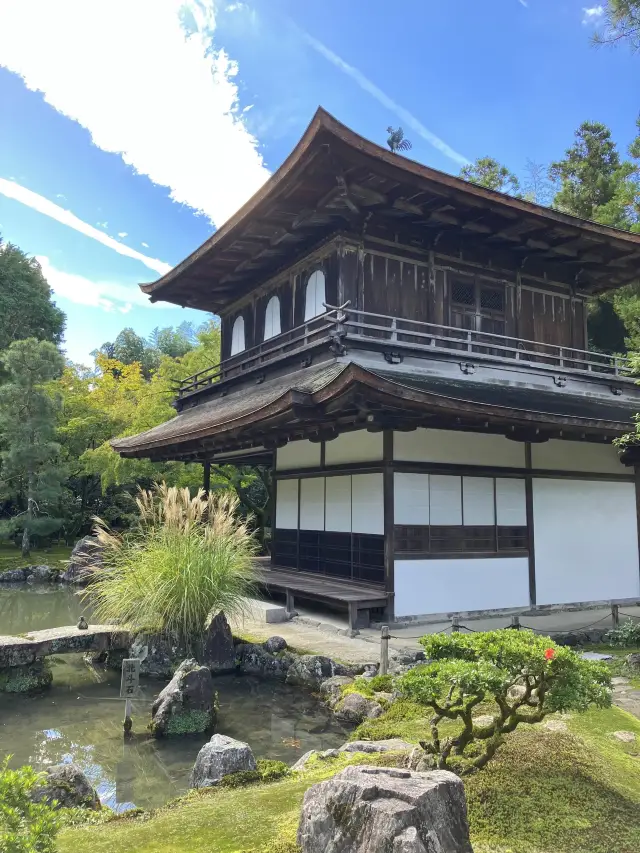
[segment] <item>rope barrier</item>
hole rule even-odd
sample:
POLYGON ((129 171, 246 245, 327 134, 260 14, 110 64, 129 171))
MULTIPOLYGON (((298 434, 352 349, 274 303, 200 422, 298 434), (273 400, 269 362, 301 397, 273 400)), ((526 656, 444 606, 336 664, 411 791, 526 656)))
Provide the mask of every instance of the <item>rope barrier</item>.
POLYGON ((620 611, 619 610, 619 614, 628 618, 633 619, 640 620, 640 616, 632 614, 628 614, 624 612, 620 611))

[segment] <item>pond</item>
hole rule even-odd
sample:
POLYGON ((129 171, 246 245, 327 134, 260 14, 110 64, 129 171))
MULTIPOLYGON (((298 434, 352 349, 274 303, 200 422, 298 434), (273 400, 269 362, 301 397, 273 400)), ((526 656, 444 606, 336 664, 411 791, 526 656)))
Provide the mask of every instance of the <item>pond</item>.
MULTIPOLYGON (((151 703, 166 681, 141 679, 142 698, 134 702, 134 738, 125 743, 122 736, 123 700, 119 700, 120 674, 86 665, 79 654, 52 658, 54 684, 47 692, 33 697, 0 693, 0 757, 11 753, 13 766, 31 764, 37 768, 72 760, 79 764, 96 787, 103 803, 119 811, 134 806, 149 808, 157 807, 188 790, 190 772, 200 747, 208 739, 205 735, 162 740, 149 739, 145 732, 151 703)), ((308 749, 327 749, 341 745, 350 734, 326 707, 306 691, 277 682, 239 675, 228 675, 215 678, 220 707, 216 731, 248 742, 257 757, 279 759, 291 764, 308 749)), ((0 634, 17 634, 32 630, 75 624, 81 613, 88 611, 70 588, 22 585, 0 589, 0 634)))

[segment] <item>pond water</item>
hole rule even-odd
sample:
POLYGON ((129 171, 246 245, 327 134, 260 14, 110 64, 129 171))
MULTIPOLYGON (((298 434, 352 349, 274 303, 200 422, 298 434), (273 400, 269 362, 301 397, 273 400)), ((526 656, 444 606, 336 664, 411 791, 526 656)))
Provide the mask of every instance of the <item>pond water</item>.
MULTIPOLYGON (((95 785, 103 803, 119 811, 134 806, 153 808, 188 790, 190 770, 207 735, 158 740, 146 736, 151 703, 166 681, 141 679, 142 698, 134 702, 134 737, 125 743, 122 736, 123 701, 119 699, 120 673, 89 667, 78 654, 50 658, 53 668, 53 685, 48 691, 34 697, 0 693, 0 758, 11 753, 13 766, 29 763, 38 768, 63 761, 76 761, 95 785)), ((215 687, 219 695, 220 709, 216 731, 249 742, 256 757, 279 759, 291 764, 308 749, 329 749, 346 741, 349 731, 338 722, 332 713, 308 692, 280 683, 236 674, 215 678, 215 687)), ((16 634, 32 630, 75 624, 86 607, 69 588, 20 586, 0 589, 0 634, 16 634)))

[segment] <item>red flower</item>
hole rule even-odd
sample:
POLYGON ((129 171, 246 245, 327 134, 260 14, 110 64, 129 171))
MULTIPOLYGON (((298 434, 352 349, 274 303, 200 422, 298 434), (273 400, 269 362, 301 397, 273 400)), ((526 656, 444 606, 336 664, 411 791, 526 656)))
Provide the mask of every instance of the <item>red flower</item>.
POLYGON ((546 660, 550 660, 554 658, 556 653, 554 649, 553 648, 549 648, 547 649, 546 649, 544 654, 546 660))

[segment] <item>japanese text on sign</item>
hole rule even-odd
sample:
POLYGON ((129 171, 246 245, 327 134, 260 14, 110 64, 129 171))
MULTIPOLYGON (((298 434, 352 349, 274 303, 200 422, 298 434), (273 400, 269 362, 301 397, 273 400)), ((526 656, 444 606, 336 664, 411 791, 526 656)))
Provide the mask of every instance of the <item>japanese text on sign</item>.
POLYGON ((120 694, 121 698, 128 699, 134 698, 138 694, 140 666, 140 660, 136 658, 123 660, 122 665, 121 689, 120 694))

